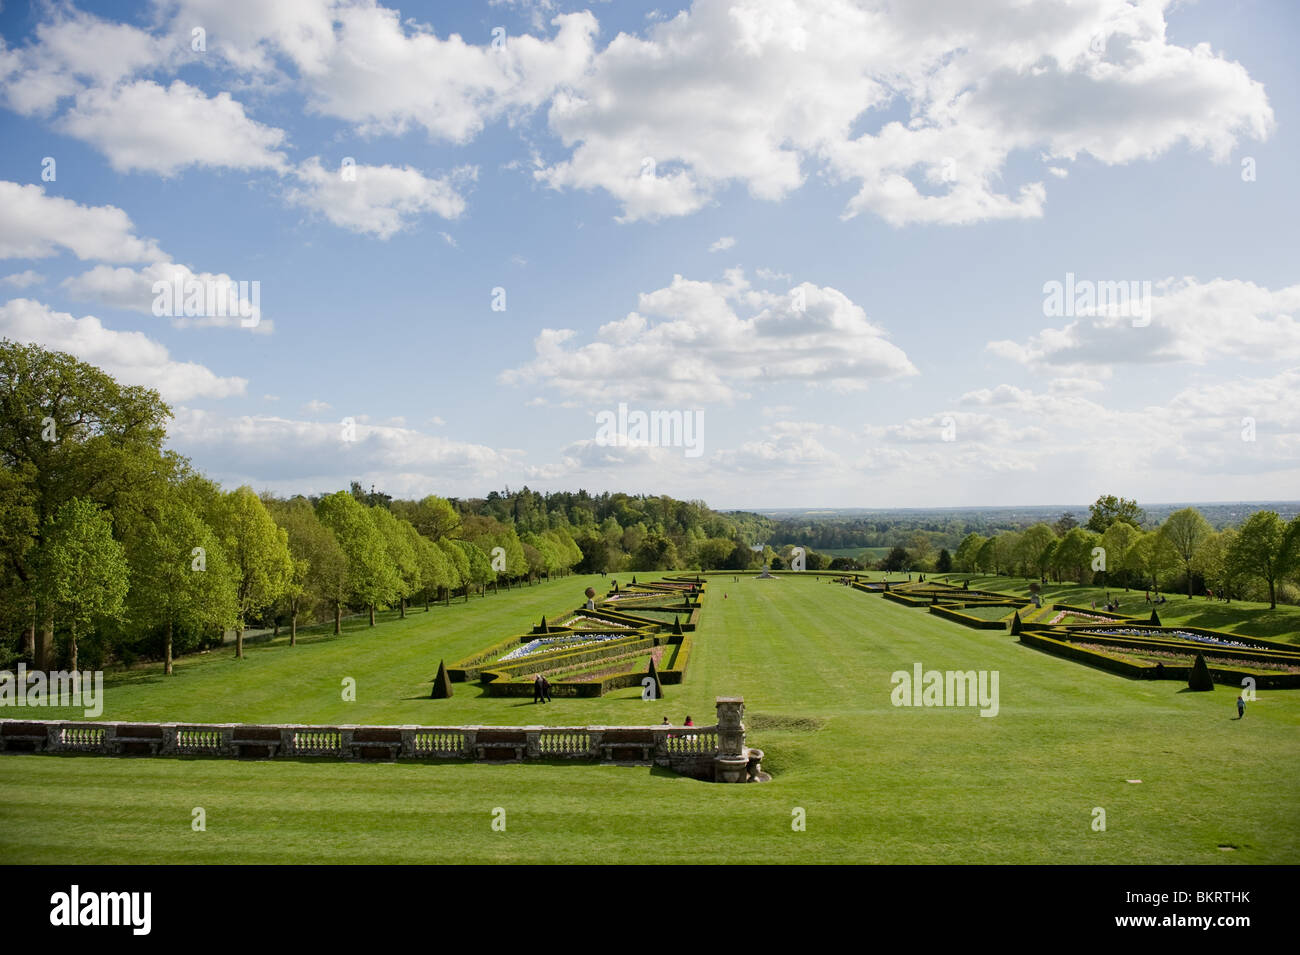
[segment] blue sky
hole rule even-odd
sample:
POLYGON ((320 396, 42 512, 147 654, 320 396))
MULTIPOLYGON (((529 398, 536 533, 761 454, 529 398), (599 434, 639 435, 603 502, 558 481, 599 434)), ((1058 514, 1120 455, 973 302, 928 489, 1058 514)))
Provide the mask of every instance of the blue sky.
POLYGON ((1299 15, 1290 3, 1003 3, 732 0, 687 5, 537 2, 384 5, 316 0, 263 4, 176 0, 155 5, 6 3, 0 16, 0 335, 72 352, 128 381, 158 388, 176 411, 171 443, 215 479, 288 493, 333 490, 355 477, 399 495, 480 495, 500 486, 663 492, 724 507, 998 505, 1082 502, 1112 492, 1146 501, 1291 499, 1300 485, 1300 355, 1294 41, 1299 15), (152 281, 173 275, 260 283, 260 322, 153 315, 152 281), (1149 324, 1120 311, 1045 315, 1044 285, 1072 274, 1085 283, 1150 282, 1149 324), (702 420, 700 455, 662 437, 615 447, 597 440, 596 415, 623 405, 702 420))

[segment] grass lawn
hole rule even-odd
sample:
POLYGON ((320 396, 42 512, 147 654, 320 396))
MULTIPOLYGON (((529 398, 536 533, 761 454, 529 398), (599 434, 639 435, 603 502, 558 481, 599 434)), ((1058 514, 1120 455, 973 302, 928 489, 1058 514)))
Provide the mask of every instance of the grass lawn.
MULTIPOLYGON (((599 577, 571 577, 344 633, 252 646, 241 663, 228 650, 181 660, 171 680, 152 667, 109 678, 104 719, 462 724, 613 725, 712 720, 716 695, 744 695, 750 744, 765 749, 769 785, 726 786, 697 782, 656 769, 582 765, 372 764, 14 755, 0 757, 0 863, 286 862, 388 863, 489 862, 1297 863, 1300 855, 1300 691, 1264 691, 1237 722, 1230 688, 1194 694, 1174 682, 1133 681, 1022 646, 1006 633, 973 630, 882 598, 808 577, 758 581, 750 573, 712 583, 684 685, 667 687, 667 699, 644 703, 635 687, 592 700, 556 699, 552 704, 481 696, 477 686, 457 684, 451 700, 426 699, 439 659, 452 661, 579 603, 585 586, 606 587, 599 577), (890 674, 918 662, 927 669, 999 671, 1000 712, 986 719, 973 708, 893 707, 890 674), (341 701, 341 680, 357 681, 357 702, 341 701), (191 810, 206 810, 207 832, 191 831, 191 810), (1107 831, 1092 832, 1093 807, 1106 809, 1107 831), (791 831, 793 808, 806 810, 806 832, 791 831), (506 832, 492 831, 492 810, 506 810, 506 832), (660 838, 663 819, 671 820, 671 839, 660 838)), ((1281 613, 1232 605, 1269 625, 1281 613)), ((1241 632, 1284 638, 1237 621, 1241 632)), ((1188 615, 1217 610, 1199 600, 1188 615)), ((992 590, 996 577, 971 583, 992 590)))

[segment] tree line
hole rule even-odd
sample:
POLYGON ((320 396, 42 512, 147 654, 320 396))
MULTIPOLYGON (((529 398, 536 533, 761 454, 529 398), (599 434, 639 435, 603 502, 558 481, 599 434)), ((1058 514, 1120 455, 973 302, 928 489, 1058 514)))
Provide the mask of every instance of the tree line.
POLYGON ((245 628, 287 626, 295 644, 299 622, 332 619, 337 634, 345 612, 366 612, 373 627, 377 608, 397 608, 404 617, 410 602, 449 601, 566 573, 751 566, 757 557, 748 543, 766 530, 766 520, 755 515, 720 515, 703 504, 660 496, 516 491, 463 500, 432 495, 406 501, 356 483, 332 494, 281 498, 245 487, 225 491, 164 445, 171 409, 150 389, 122 385, 101 370, 64 353, 1 341, 0 353, 0 667, 22 658, 41 668, 160 658, 170 675, 175 654, 217 646, 233 630, 236 656, 243 656, 245 628))
POLYGON ((1261 510, 1249 515, 1239 526, 1216 530, 1195 506, 1176 510, 1155 526, 1144 528, 1145 514, 1136 502, 1105 494, 1090 506, 1090 519, 1082 525, 1069 514, 1053 525, 1040 522, 1022 530, 1006 530, 987 537, 973 532, 965 536, 943 567, 920 549, 914 553, 899 545, 881 562, 890 568, 1000 574, 1129 588, 1184 591, 1188 595, 1214 593, 1225 598, 1266 600, 1275 608, 1279 599, 1295 603, 1300 579, 1300 515, 1286 522, 1276 511, 1261 510))

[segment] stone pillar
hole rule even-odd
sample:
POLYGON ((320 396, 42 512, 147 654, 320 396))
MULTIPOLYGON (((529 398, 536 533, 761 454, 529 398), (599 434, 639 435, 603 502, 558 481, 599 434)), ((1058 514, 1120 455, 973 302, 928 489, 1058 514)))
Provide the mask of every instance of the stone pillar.
POLYGON ((736 756, 743 755, 745 751, 745 730, 742 720, 744 708, 743 697, 717 697, 716 702, 719 756, 736 756))
POLYGON ((405 725, 401 727, 401 743, 400 756, 407 758, 415 757, 415 738, 417 726, 413 725, 405 725))
POLYGON ((61 741, 61 730, 62 728, 60 724, 49 724, 46 728, 47 738, 45 748, 46 752, 58 752, 62 750, 61 741))
POLYGON ((177 755, 179 750, 178 743, 178 725, 174 723, 169 723, 162 726, 163 739, 158 751, 158 755, 172 756, 177 755))
POLYGON ((744 741, 745 732, 742 720, 744 707, 743 697, 720 697, 716 699, 717 719, 718 754, 715 758, 715 778, 718 783, 742 783, 746 781, 749 761, 744 741))
POLYGON ((355 726, 338 727, 339 737, 339 754, 342 758, 349 759, 360 759, 360 753, 354 751, 353 745, 353 741, 355 726))
POLYGON ((541 728, 536 726, 528 726, 524 728, 526 741, 525 752, 525 758, 532 759, 536 759, 542 756, 540 741, 541 728))

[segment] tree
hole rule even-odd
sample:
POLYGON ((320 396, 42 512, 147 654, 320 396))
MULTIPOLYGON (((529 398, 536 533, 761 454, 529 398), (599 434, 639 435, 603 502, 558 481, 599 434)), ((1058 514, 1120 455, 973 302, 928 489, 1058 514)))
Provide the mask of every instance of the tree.
POLYGON ((1109 584, 1112 572, 1122 578, 1128 566, 1128 553, 1141 537, 1141 532, 1128 522, 1116 521, 1109 526, 1102 535, 1101 540, 1104 561, 1103 570, 1107 575, 1106 579, 1109 584))
POLYGON ((272 501, 267 504, 278 525, 285 530, 294 570, 286 586, 283 597, 290 614, 290 646, 296 645, 296 629, 300 612, 317 601, 330 602, 338 595, 339 601, 346 598, 347 558, 333 531, 322 523, 309 501, 300 496, 287 501, 272 501))
POLYGON ((34 573, 28 565, 60 508, 74 498, 117 512, 124 498, 175 466, 176 458, 161 451, 170 410, 155 390, 122 386, 101 370, 65 353, 0 340, 0 464, 6 472, 4 502, 22 509, 1 539, 7 592, 31 610, 31 626, 25 625, 38 669, 48 669, 53 637, 54 607, 40 605, 34 573))
POLYGON ((1135 501, 1112 495, 1099 496, 1095 503, 1090 506, 1090 518, 1086 525, 1087 529, 1102 534, 1117 522, 1125 523, 1139 530, 1145 521, 1145 514, 1135 501))
POLYGON ((1090 565, 1092 548, 1098 545, 1099 538, 1080 527, 1073 527, 1061 538, 1052 555, 1052 564, 1059 576, 1067 576, 1075 582, 1082 583, 1087 579, 1087 570, 1090 565))
POLYGON ((1058 537, 1064 537, 1071 530, 1078 526, 1079 523, 1072 512, 1065 512, 1052 526, 1054 531, 1058 537))
POLYGON ((1016 558, 1021 565, 1031 569, 1041 577, 1045 576, 1056 541, 1056 536, 1051 527, 1044 523, 1037 523, 1024 531, 1021 535, 1016 552, 1016 558))
POLYGON ((986 573, 995 571, 997 564, 997 551, 996 538, 991 537, 984 540, 977 551, 975 559, 975 565, 978 570, 986 573))
POLYGON ((977 533, 972 532, 966 535, 959 544, 955 556, 955 565, 960 572, 970 573, 978 570, 978 554, 987 539, 977 533))
POLYGON ((165 628, 164 675, 173 675, 174 646, 178 629, 197 632, 209 627, 223 630, 237 623, 236 581, 222 545, 215 534, 177 490, 172 489, 157 505, 151 519, 145 524, 137 544, 129 553, 131 572, 130 602, 132 619, 165 628))
POLYGON ((1242 577, 1261 579, 1267 584, 1271 610, 1276 608, 1276 582, 1286 568, 1286 555, 1283 548, 1286 528, 1278 514, 1272 511, 1261 511, 1251 515, 1241 527, 1226 556, 1230 572, 1242 577))
POLYGON ((343 594, 334 595, 336 627, 338 633, 343 600, 354 601, 370 610, 370 625, 374 626, 374 605, 394 597, 398 589, 398 571, 389 554, 384 537, 371 517, 369 509, 347 492, 340 491, 324 497, 318 502, 317 512, 322 523, 334 532, 347 561, 347 586, 343 594))
POLYGON ((896 544, 880 562, 879 569, 888 572, 894 572, 903 570, 911 566, 911 557, 906 549, 896 544))
POLYGON ((446 561, 450 572, 450 582, 447 589, 445 603, 449 605, 451 592, 464 586, 467 600, 470 581, 470 567, 468 558, 462 548, 457 545, 457 541, 443 537, 436 542, 446 561))
POLYGON ((953 560, 948 550, 944 547, 940 552, 935 564, 936 571, 940 573, 951 573, 953 566, 953 560))
POLYGON ((33 562, 38 596, 51 608, 57 619, 67 622, 70 635, 70 670, 78 669, 78 638, 96 617, 120 615, 128 588, 129 570, 122 545, 113 538, 110 519, 91 502, 73 498, 61 506, 42 533, 42 543, 33 562))
POLYGON ((285 531, 277 525, 258 496, 246 485, 225 496, 219 512, 217 534, 230 561, 236 588, 236 657, 243 659, 243 633, 248 617, 279 599, 293 575, 293 563, 290 555, 285 531))
POLYGON ((1195 508, 1190 507, 1179 510, 1168 516, 1160 528, 1159 533, 1183 564, 1187 579, 1187 596, 1192 597, 1192 561, 1200 545, 1212 532, 1211 526, 1195 508))
MULTIPOLYGON (((390 578, 388 590, 380 595, 378 601, 388 604, 399 602, 401 618, 405 618, 406 599, 418 591, 421 585, 419 561, 411 540, 403 528, 404 522, 395 517, 387 508, 373 506, 367 509, 367 514, 382 538, 388 558, 395 572, 390 578)), ((373 627, 374 605, 373 601, 370 607, 371 623, 373 627)))

